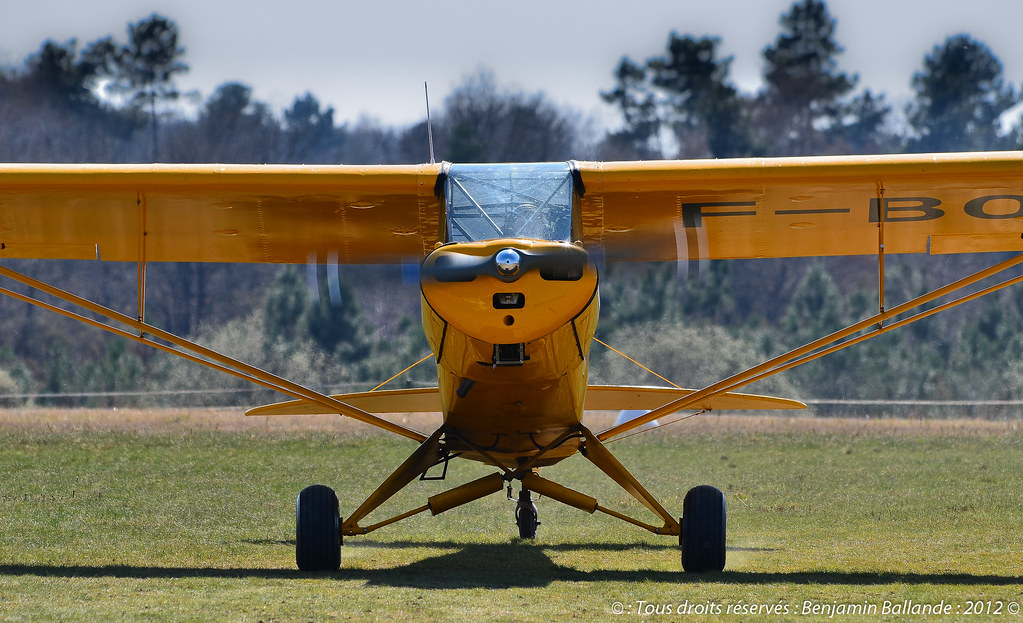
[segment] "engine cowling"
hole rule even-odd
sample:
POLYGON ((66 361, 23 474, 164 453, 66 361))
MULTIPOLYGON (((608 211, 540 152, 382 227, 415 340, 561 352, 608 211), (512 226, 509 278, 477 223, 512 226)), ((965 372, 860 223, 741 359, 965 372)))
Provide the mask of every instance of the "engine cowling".
POLYGON ((585 250, 572 243, 511 239, 449 244, 436 249, 422 262, 421 287, 425 301, 439 317, 467 336, 493 344, 510 344, 530 342, 550 334, 580 313, 596 295, 597 271, 585 250))

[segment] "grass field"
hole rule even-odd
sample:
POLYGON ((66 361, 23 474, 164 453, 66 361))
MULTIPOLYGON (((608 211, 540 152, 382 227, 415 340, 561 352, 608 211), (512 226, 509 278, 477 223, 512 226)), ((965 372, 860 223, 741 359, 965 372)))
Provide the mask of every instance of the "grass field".
MULTIPOLYGON (((610 445, 613 451, 669 509, 680 511, 686 488, 711 483, 725 490, 729 507, 728 565, 724 573, 693 576, 681 574, 677 539, 658 537, 603 515, 590 515, 545 499, 539 502, 542 524, 536 543, 514 540, 513 504, 499 494, 436 517, 418 516, 362 538, 346 538, 341 572, 303 575, 294 569, 294 502, 300 488, 318 481, 338 489, 343 515, 351 511, 413 448, 411 443, 330 418, 254 421, 229 411, 32 411, 0 411, 0 620, 408 620, 495 621, 609 620, 816 620, 933 620, 920 609, 948 606, 947 620, 1022 620, 1023 586, 1023 427, 1011 422, 868 420, 706 416, 610 445)), ((583 460, 571 459, 543 475, 593 495, 607 505, 647 519, 646 511, 583 460)), ((491 471, 475 464, 453 462, 447 483, 416 483, 378 514, 418 507, 428 495, 491 471)))

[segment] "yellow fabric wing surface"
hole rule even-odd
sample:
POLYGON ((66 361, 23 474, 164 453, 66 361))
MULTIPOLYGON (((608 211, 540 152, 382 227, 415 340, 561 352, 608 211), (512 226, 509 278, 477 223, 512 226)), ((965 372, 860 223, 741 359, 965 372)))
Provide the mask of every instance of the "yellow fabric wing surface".
MULTIPOLYGON (((886 253, 944 253, 1023 250, 1023 152, 988 153, 637 162, 575 163, 585 191, 579 201, 581 235, 588 248, 600 248, 609 259, 670 260, 877 254, 882 219, 886 253)), ((397 166, 197 165, 0 165, 0 259, 22 257, 165 261, 261 262, 298 263, 333 258, 342 263, 394 262, 424 255, 441 239, 443 204, 433 193, 442 168, 440 164, 397 166)))
POLYGON ((1023 152, 992 152, 986 153, 598 163, 577 162, 585 193, 581 200, 582 233, 587 244, 600 244, 610 259, 675 260, 877 254, 879 245, 879 214, 884 216, 884 246, 887 253, 945 253, 1023 250, 1023 152))
POLYGON ((433 190, 441 165, 395 166, 185 165, 1 165, 0 170, 0 258, 55 258, 136 261, 144 254, 146 261, 189 261, 302 263, 334 257, 341 263, 393 262, 405 257, 421 257, 438 242, 442 205, 433 190))

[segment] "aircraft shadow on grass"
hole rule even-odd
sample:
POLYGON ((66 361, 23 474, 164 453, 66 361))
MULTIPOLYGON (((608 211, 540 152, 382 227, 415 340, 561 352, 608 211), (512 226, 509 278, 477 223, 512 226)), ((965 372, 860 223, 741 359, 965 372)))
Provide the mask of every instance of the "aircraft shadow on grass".
MULTIPOLYGON (((759 572, 735 571, 688 576, 680 571, 599 569, 586 571, 558 564, 547 555, 547 551, 589 550, 614 552, 640 547, 652 550, 652 555, 663 556, 675 547, 669 546, 610 544, 527 544, 515 541, 502 544, 482 544, 414 542, 364 543, 371 547, 441 548, 455 550, 414 561, 406 565, 385 569, 343 568, 336 572, 319 574, 304 573, 293 569, 216 568, 105 565, 97 566, 24 565, 12 564, 0 565, 0 576, 29 576, 71 578, 109 577, 135 579, 225 578, 305 579, 312 576, 361 581, 377 586, 430 589, 481 588, 539 588, 560 581, 583 582, 631 582, 650 581, 682 584, 692 581, 734 584, 774 583, 837 585, 947 584, 962 585, 1023 585, 1023 575, 1004 575, 957 573, 881 573, 826 571, 759 572)), ((282 541, 265 544, 286 544, 282 541)))

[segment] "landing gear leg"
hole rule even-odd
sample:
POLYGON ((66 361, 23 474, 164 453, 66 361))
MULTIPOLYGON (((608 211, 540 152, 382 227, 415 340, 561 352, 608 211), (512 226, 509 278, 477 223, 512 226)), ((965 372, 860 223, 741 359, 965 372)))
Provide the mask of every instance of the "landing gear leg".
POLYGON ((516 525, 518 526, 520 539, 536 539, 537 528, 541 523, 538 519, 538 513, 537 508, 531 497, 531 492, 524 487, 519 494, 515 512, 516 525))

